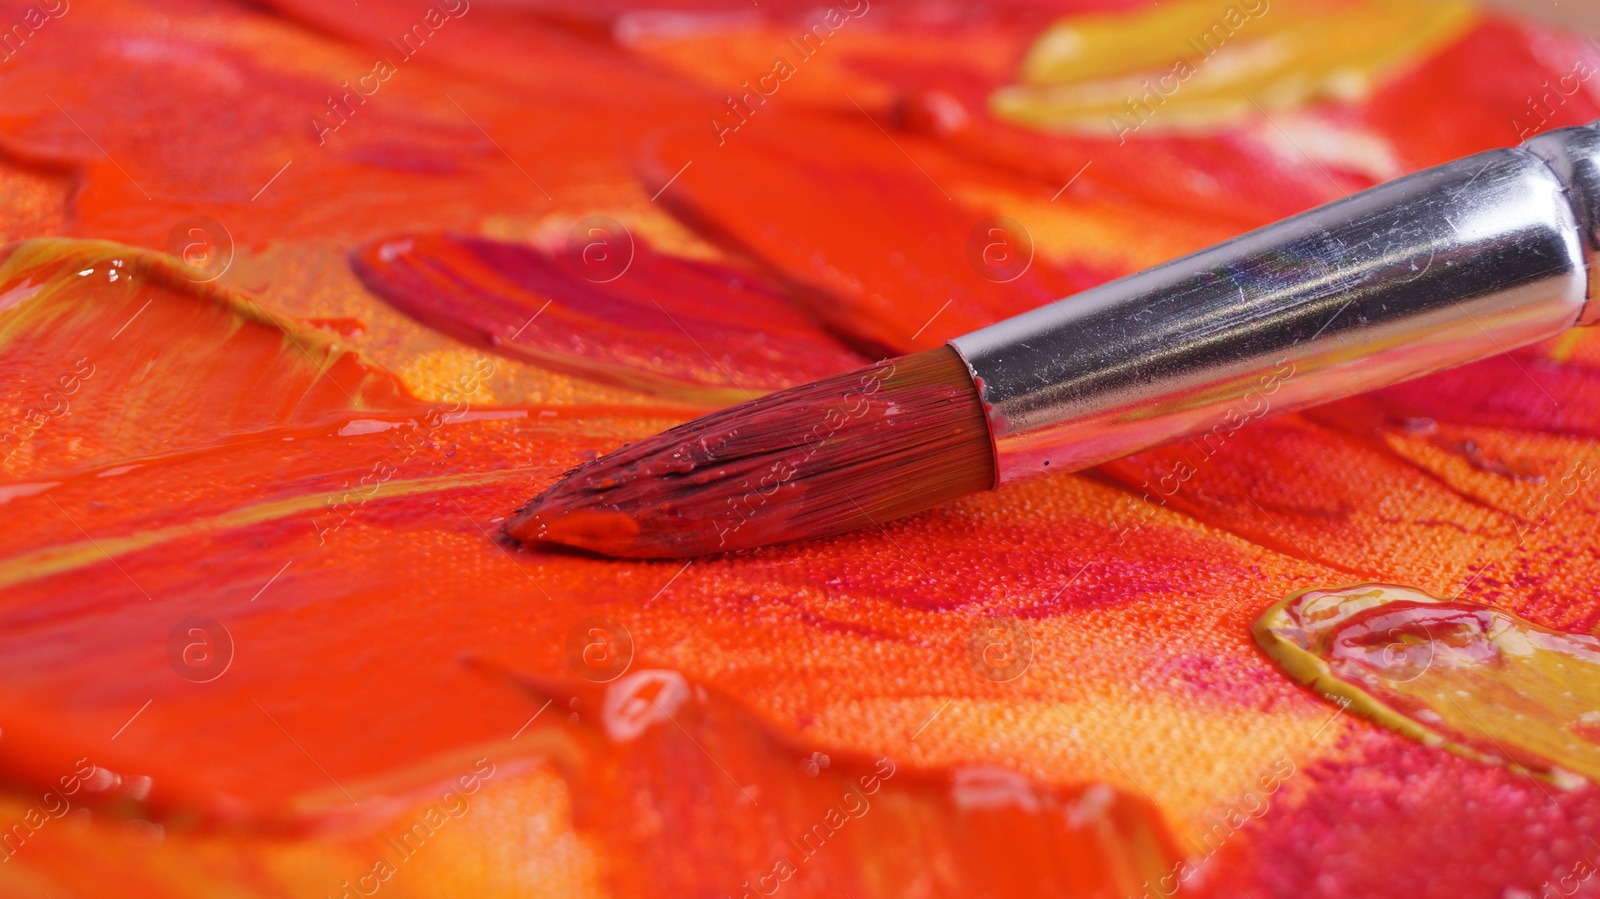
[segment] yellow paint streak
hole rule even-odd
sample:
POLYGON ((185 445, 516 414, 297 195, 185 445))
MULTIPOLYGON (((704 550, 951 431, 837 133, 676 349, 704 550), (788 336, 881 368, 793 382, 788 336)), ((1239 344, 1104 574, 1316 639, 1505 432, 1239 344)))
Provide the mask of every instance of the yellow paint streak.
POLYGON ((1359 101, 1405 65, 1422 58, 1462 35, 1478 18, 1472 6, 1459 2, 1425 3, 1402 0, 1245 0, 1224 6, 1212 0, 1184 0, 1162 4, 1137 13, 1091 14, 1062 19, 1043 33, 1022 63, 1019 84, 1002 88, 990 98, 994 114, 1026 126, 1117 137, 1135 129, 1209 130, 1260 115, 1255 106, 1279 110, 1322 100, 1359 101))
POLYGON ((1436 597, 1413 588, 1363 583, 1349 587, 1298 591, 1271 607, 1253 627, 1258 644, 1292 676, 1365 717, 1425 744, 1534 775, 1564 787, 1583 784, 1578 776, 1600 777, 1600 639, 1545 628, 1492 606, 1436 597))
MULTIPOLYGON (((325 510, 347 501, 348 489, 306 495, 245 507, 222 514, 177 525, 127 535, 61 544, 10 558, 0 563, 0 589, 94 564, 198 534, 250 526, 296 514, 325 510)), ((537 469, 519 467, 490 472, 472 473, 408 480, 382 481, 365 503, 434 491, 529 480, 537 469)))

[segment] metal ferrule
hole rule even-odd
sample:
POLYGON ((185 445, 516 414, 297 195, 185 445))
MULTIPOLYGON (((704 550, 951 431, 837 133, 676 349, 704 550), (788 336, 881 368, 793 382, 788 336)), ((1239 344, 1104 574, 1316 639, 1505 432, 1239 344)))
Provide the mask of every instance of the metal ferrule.
POLYGON ((966 361, 986 407, 996 454, 997 485, 1094 465, 1183 437, 1220 441, 1252 419, 1340 398, 1512 350, 1600 317, 1590 297, 1600 296, 1600 132, 1595 125, 1543 134, 1520 147, 1484 153, 1398 179, 1141 273, 1126 277, 950 341, 966 361))

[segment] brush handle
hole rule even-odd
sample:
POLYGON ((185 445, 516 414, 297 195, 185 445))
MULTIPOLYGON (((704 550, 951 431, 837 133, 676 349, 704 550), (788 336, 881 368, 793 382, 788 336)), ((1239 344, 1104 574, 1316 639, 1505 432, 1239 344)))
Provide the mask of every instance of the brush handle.
POLYGON ((1141 273, 1112 282, 950 341, 966 362, 983 399, 995 447, 998 484, 1088 467, 1185 436, 1218 443, 1251 419, 1345 397, 1524 346, 1600 316, 1600 271, 1600 124, 1549 132, 1516 148, 1487 152, 1412 174, 1141 273))

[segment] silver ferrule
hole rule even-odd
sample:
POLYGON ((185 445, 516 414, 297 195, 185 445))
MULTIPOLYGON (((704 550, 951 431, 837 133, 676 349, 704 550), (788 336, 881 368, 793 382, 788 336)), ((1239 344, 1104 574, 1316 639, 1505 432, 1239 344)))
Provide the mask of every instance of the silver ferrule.
POLYGON ((1488 152, 1406 176, 1141 273, 1111 282, 950 341, 967 363, 985 405, 996 453, 997 486, 1048 473, 1087 467, 1184 437, 1220 441, 1252 419, 1345 397, 1524 346, 1595 319, 1600 247, 1600 132, 1597 125, 1550 132, 1517 148, 1488 152))

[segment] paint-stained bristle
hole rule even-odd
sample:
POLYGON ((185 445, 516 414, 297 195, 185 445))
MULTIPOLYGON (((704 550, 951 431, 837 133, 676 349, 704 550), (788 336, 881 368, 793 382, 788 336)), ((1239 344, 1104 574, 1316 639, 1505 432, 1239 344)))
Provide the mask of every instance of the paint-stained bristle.
POLYGON ((994 486, 994 461, 989 431, 979 398, 962 358, 944 346, 775 393, 687 423, 579 466, 517 513, 506 526, 510 535, 523 542, 553 542, 623 557, 679 557, 741 549, 870 527, 994 486))

